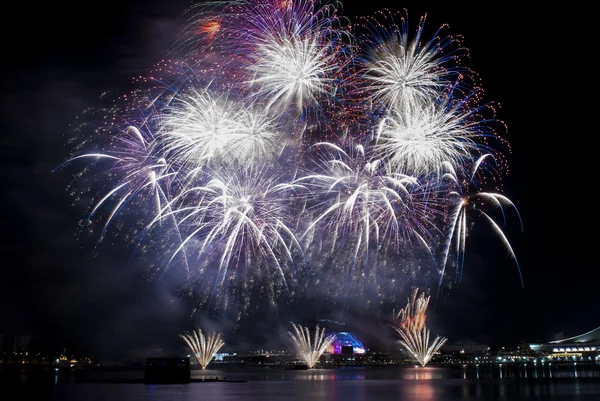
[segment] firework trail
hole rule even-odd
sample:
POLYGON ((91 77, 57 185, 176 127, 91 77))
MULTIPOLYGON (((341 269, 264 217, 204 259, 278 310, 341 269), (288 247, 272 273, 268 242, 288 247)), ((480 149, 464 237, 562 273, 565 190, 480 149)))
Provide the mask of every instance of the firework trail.
POLYGON ((450 228, 445 245, 441 264, 442 270, 440 276, 440 289, 444 275, 450 248, 454 239, 456 258, 456 281, 461 281, 463 270, 467 236, 467 222, 469 214, 475 214, 482 217, 489 223, 493 230, 500 238, 506 249, 516 264, 521 282, 523 288, 524 284, 518 260, 510 243, 499 224, 486 212, 481 209, 489 204, 500 209, 505 227, 507 225, 505 207, 512 208, 517 215, 522 232, 523 226, 520 214, 513 202, 504 195, 497 193, 472 190, 472 183, 487 159, 494 158, 490 155, 485 155, 478 159, 474 166, 470 177, 466 180, 459 180, 455 171, 450 168, 445 177, 455 184, 456 190, 449 192, 449 197, 456 200, 452 203, 453 211, 450 216, 450 228), (462 181, 467 183, 461 185, 462 181))
POLYGON ((427 364, 433 356, 445 343, 448 339, 438 336, 430 344, 430 331, 426 326, 426 312, 429 302, 430 297, 422 293, 418 296, 418 288, 415 288, 409 298, 405 308, 401 309, 395 319, 400 323, 393 327, 396 332, 400 337, 399 343, 403 345, 412 356, 423 366, 427 364))
POLYGON ((314 367, 319 360, 320 356, 325 352, 330 345, 335 339, 335 335, 331 335, 325 336, 325 330, 317 325, 313 336, 312 337, 309 328, 292 323, 294 332, 288 332, 293 341, 299 357, 305 362, 309 369, 314 367))
POLYGON ((196 358, 202 369, 205 369, 212 360, 215 355, 224 344, 221 334, 213 332, 205 336, 200 328, 197 328, 190 332, 186 332, 178 336, 184 340, 184 341, 190 349, 196 358))
POLYGON ((196 254, 198 273, 206 283, 213 283, 209 298, 215 298, 228 283, 241 281, 255 282, 262 287, 270 289, 270 295, 274 296, 277 291, 274 287, 279 283, 286 289, 294 284, 298 273, 294 270, 297 259, 301 259, 302 249, 292 229, 297 218, 292 212, 291 205, 295 193, 303 189, 301 185, 282 182, 282 175, 269 170, 268 166, 237 168, 225 168, 214 172, 207 178, 207 182, 189 186, 171 201, 169 211, 153 222, 155 224, 164 218, 174 216, 184 239, 171 257, 172 262, 180 251, 191 255, 196 254))
POLYGON ((363 145, 350 145, 347 152, 337 145, 328 142, 316 144, 320 157, 316 162, 319 168, 315 173, 298 178, 295 182, 303 185, 313 193, 312 204, 306 209, 312 216, 302 237, 310 247, 318 243, 325 243, 330 254, 347 252, 354 256, 349 265, 342 265, 348 278, 347 291, 363 277, 376 274, 376 270, 369 252, 383 257, 398 256, 401 250, 411 246, 424 247, 430 252, 428 242, 433 237, 432 232, 437 230, 432 218, 438 213, 436 202, 429 190, 421 185, 415 178, 401 174, 389 173, 380 159, 373 159, 363 145), (315 232, 327 234, 315 238, 315 232))
POLYGON ((88 216, 82 224, 82 230, 91 223, 96 214, 104 207, 112 203, 112 208, 109 212, 98 240, 101 241, 105 235, 110 224, 122 213, 128 208, 137 208, 141 205, 145 205, 151 211, 154 216, 159 216, 169 201, 169 189, 175 180, 178 172, 170 170, 164 157, 157 144, 156 139, 151 133, 141 130, 134 126, 129 126, 114 135, 108 151, 87 153, 80 154, 71 158, 55 169, 61 169, 64 165, 81 160, 91 160, 93 164, 108 163, 108 175, 110 181, 112 176, 120 177, 112 185, 96 202, 88 216))

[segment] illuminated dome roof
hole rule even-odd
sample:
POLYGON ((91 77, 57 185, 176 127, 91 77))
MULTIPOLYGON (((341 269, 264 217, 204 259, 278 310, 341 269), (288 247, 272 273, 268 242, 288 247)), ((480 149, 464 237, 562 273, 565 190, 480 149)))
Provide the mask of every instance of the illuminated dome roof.
POLYGON ((342 346, 351 346, 354 354, 365 354, 365 348, 363 344, 352 334, 348 332, 332 332, 331 335, 335 335, 336 339, 331 344, 327 351, 333 354, 342 354, 342 346))

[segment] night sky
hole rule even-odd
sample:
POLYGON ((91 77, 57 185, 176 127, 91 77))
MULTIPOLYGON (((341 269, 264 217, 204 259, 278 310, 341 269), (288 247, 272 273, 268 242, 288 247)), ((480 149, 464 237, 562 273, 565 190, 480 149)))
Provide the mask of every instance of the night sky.
MULTIPOLYGON (((143 350, 171 342, 174 334, 188 329, 187 310, 180 305, 175 294, 147 284, 138 270, 126 266, 130 250, 122 244, 105 244, 94 250, 94 236, 77 236, 81 212, 65 189, 71 174, 51 172, 69 155, 66 141, 71 125, 84 108, 94 105, 102 91, 130 84, 132 76, 143 74, 168 53, 187 2, 178 0, 169 2, 139 1, 84 3, 75 8, 65 3, 16 4, 5 14, 1 97, 0 179, 2 191, 0 199, 0 333, 33 334, 49 342, 84 347, 94 352, 143 350)), ((600 326, 598 263, 597 160, 596 64, 590 61, 595 50, 579 14, 566 10, 525 10, 500 5, 452 3, 426 5, 422 2, 386 2, 379 0, 360 3, 344 2, 344 16, 366 15, 382 8, 407 8, 414 27, 420 15, 427 13, 426 27, 433 28, 448 22, 448 32, 463 35, 472 59, 466 64, 481 76, 486 99, 500 103, 499 118, 506 122, 512 151, 508 156, 510 171, 504 179, 505 193, 516 205, 523 219, 524 233, 515 225, 506 229, 523 273, 525 285, 522 289, 515 265, 497 238, 480 226, 469 240, 468 264, 463 277, 443 298, 431 297, 429 322, 433 330, 453 340, 468 339, 496 344, 518 345, 520 341, 545 341, 560 331, 569 337, 600 326)))

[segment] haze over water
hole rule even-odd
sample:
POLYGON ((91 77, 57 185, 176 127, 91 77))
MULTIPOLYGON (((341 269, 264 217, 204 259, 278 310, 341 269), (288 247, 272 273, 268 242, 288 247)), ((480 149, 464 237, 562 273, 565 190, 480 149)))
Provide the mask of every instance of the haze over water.
POLYGON ((174 401, 197 400, 232 401, 293 401, 297 400, 358 401, 476 401, 501 400, 514 401, 527 400, 596 401, 600 399, 600 367, 555 366, 550 369, 547 365, 543 367, 505 367, 501 369, 497 366, 465 367, 416 367, 412 366, 298 370, 284 370, 276 368, 247 368, 211 366, 205 371, 192 370, 192 378, 244 379, 249 381, 238 383, 215 382, 163 385, 150 385, 139 383, 106 383, 107 379, 143 379, 143 371, 92 371, 86 377, 60 374, 51 372, 43 373, 23 372, 10 378, 4 377, 2 401, 26 399, 72 401, 87 400, 137 401, 146 400, 174 401))

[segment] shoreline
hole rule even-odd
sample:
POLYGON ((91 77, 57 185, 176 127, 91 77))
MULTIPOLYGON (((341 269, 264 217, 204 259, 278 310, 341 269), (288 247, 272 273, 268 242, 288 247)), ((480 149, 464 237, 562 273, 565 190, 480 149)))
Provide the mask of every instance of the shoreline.
POLYGON ((210 378, 202 379, 192 378, 188 380, 184 381, 148 381, 144 379, 140 379, 134 378, 135 379, 119 378, 107 378, 105 379, 90 379, 85 381, 84 383, 97 383, 118 384, 122 383, 143 384, 177 384, 200 383, 247 383, 249 380, 241 379, 228 379, 210 378))
MULTIPOLYGON (((553 367, 595 367, 600 369, 600 362, 596 361, 579 361, 575 362, 567 361, 559 361, 534 363, 530 361, 526 362, 476 363, 471 361, 463 363, 458 362, 452 363, 430 363, 423 367, 416 363, 382 364, 354 365, 317 366, 310 369, 305 367, 282 365, 257 365, 251 364, 247 365, 239 364, 219 363, 211 364, 210 370, 260 369, 271 370, 323 370, 386 368, 407 367, 428 368, 437 367, 435 368, 477 367, 536 367, 540 368, 553 367)), ((28 371, 35 372, 51 371, 58 372, 69 372, 74 373, 111 371, 116 372, 121 371, 125 372, 130 371, 145 371, 145 366, 134 365, 130 366, 76 366, 72 367, 44 365, 6 365, 0 364, 0 372, 28 371)), ((200 372, 204 370, 191 368, 190 372, 200 372)))

